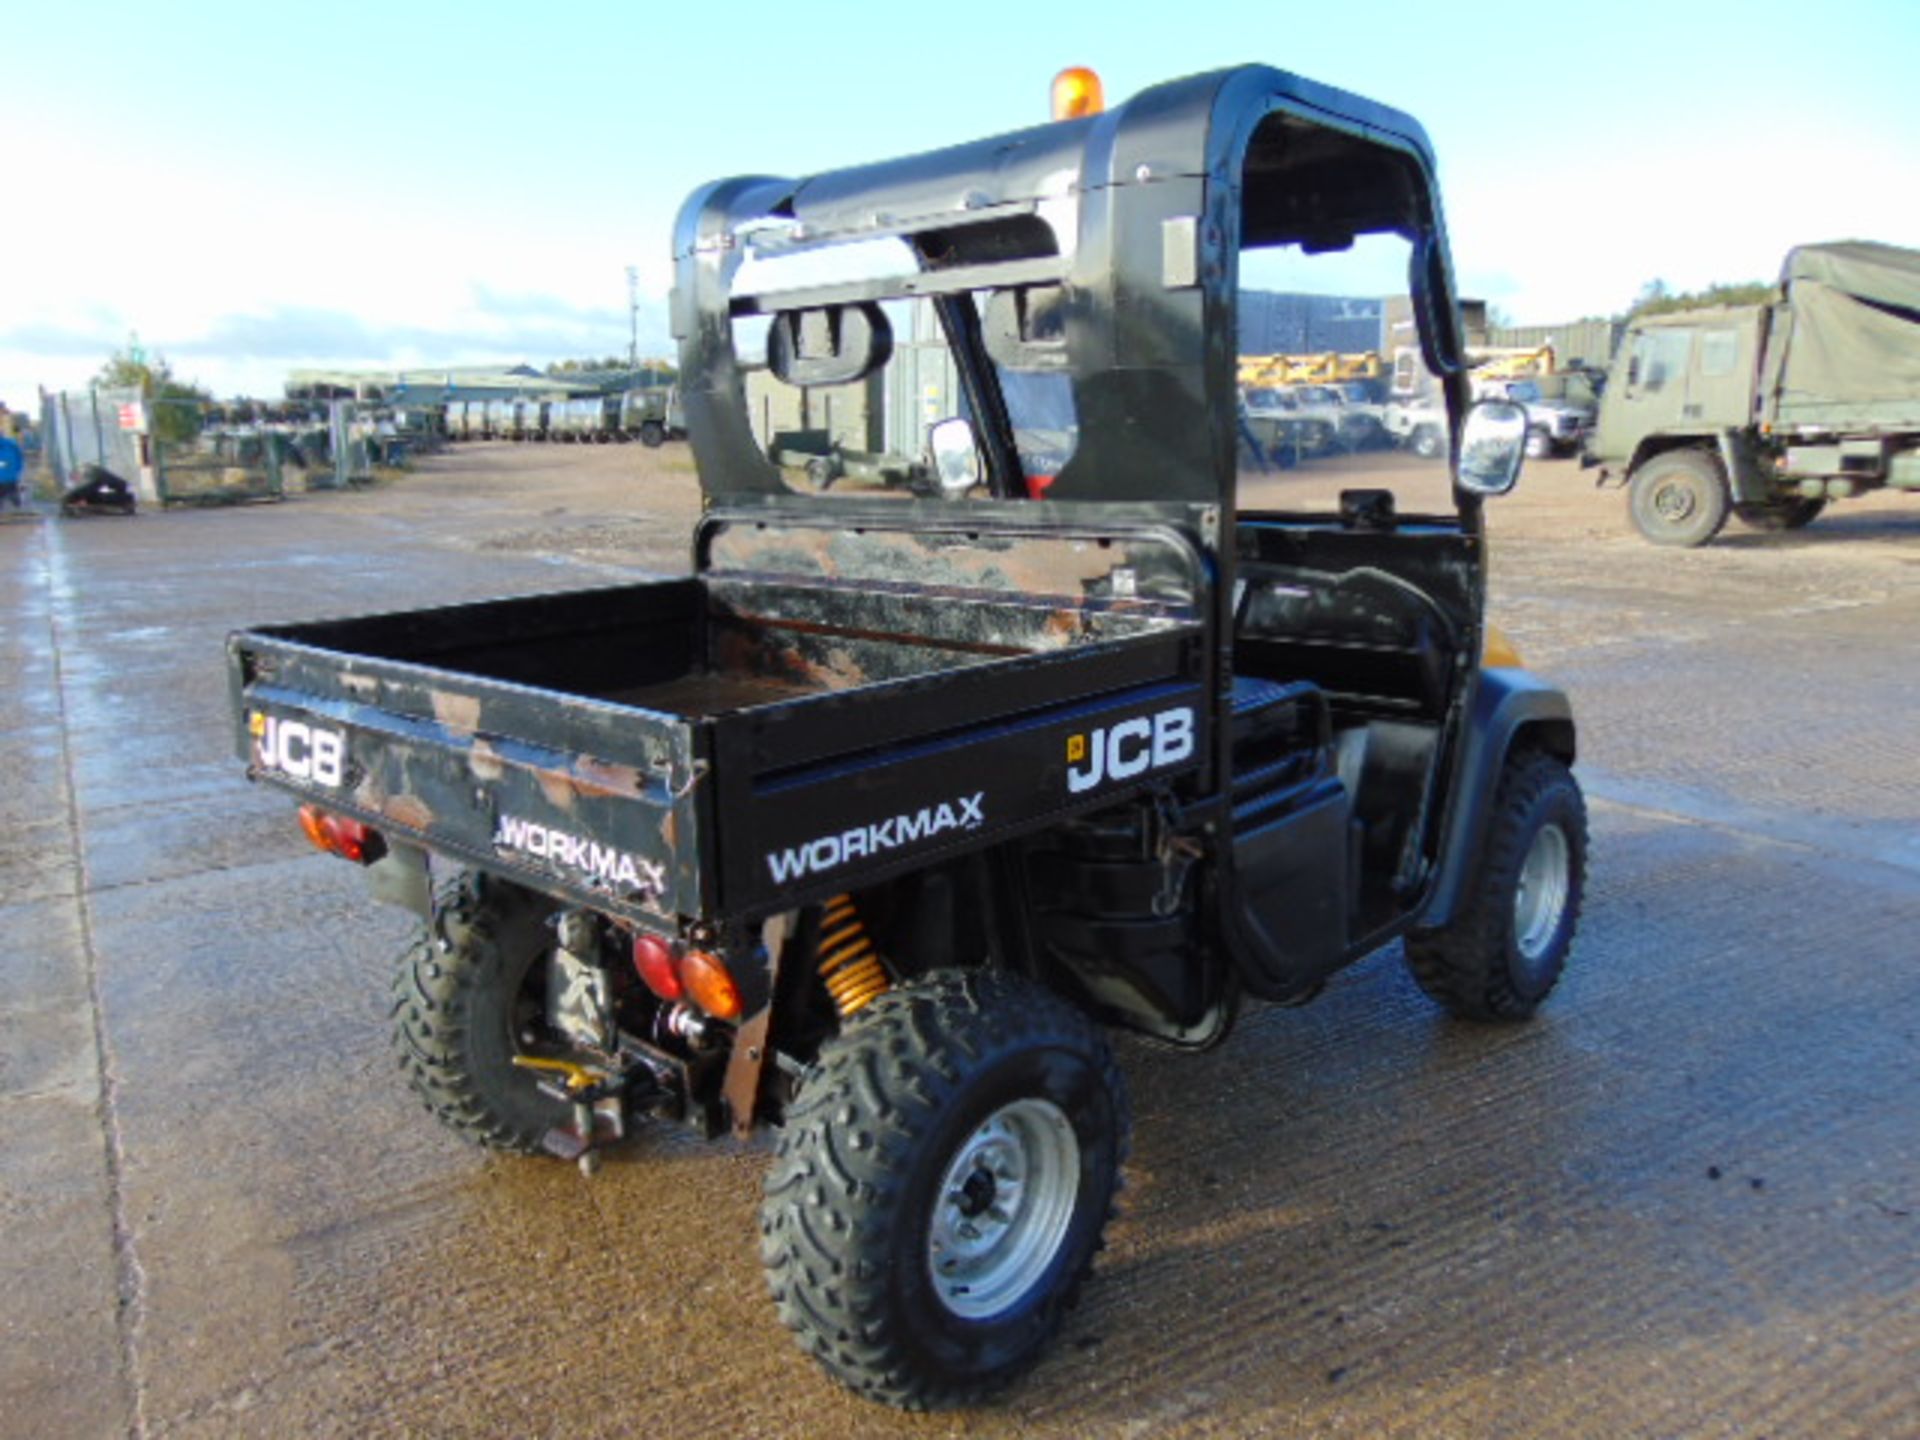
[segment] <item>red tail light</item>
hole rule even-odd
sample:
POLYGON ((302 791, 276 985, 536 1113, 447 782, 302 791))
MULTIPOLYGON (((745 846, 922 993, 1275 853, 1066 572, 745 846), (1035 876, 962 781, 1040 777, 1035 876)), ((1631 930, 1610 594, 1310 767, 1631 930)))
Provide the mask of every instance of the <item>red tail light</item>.
POLYGON ((657 997, 665 1001, 675 1002, 684 998, 684 987, 680 977, 677 958, 671 946, 654 935, 642 934, 634 938, 632 949, 633 964, 639 977, 657 997))
POLYGON ((359 821, 329 813, 314 805, 302 805, 299 811, 300 824, 305 835, 316 848, 363 865, 371 865, 386 855, 387 847, 384 837, 376 830, 359 821))

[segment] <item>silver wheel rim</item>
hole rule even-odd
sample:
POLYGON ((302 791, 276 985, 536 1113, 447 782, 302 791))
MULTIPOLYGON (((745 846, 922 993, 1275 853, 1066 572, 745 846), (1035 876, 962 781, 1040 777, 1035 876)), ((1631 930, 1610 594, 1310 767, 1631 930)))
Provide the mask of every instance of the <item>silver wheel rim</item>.
POLYGON ((1570 847, 1564 830, 1555 822, 1542 827, 1533 838, 1522 865, 1515 897, 1515 941, 1521 956, 1531 964, 1544 959, 1560 929, 1570 889, 1570 847))
POLYGON ((1002 1313, 1025 1297, 1048 1270, 1065 1240, 1072 1221, 1080 1182, 1080 1146, 1067 1114, 1051 1100, 1030 1098, 1015 1101, 994 1112, 963 1142, 940 1180, 927 1242, 927 1263, 936 1294, 945 1308, 962 1319, 982 1320, 1002 1313))

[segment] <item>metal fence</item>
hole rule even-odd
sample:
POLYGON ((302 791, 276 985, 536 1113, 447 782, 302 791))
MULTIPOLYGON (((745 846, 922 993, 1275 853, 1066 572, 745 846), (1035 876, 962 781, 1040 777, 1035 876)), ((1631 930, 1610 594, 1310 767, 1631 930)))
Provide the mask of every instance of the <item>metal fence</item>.
POLYGON ((84 482, 89 467, 98 466, 126 481, 145 504, 226 504, 281 499, 289 494, 371 484, 380 470, 405 469, 414 456, 441 443, 431 415, 370 409, 350 400, 336 400, 301 417, 297 407, 230 408, 186 399, 143 400, 138 388, 98 388, 42 395, 42 433, 47 466, 62 491, 84 482))
POLYGON ((126 481, 144 501, 157 501, 146 434, 147 418, 139 389, 131 387, 91 387, 82 391, 42 392, 41 432, 44 460, 62 491, 79 484, 88 466, 99 466, 126 481))
POLYGON ((333 461, 333 488, 370 484, 374 477, 374 460, 377 425, 372 418, 364 415, 356 401, 335 399, 329 403, 328 433, 333 461))
POLYGON ((151 438, 157 499, 166 504, 223 504, 284 497, 287 487, 283 466, 284 450, 280 434, 252 425, 208 426, 205 408, 195 400, 160 400, 152 402, 151 438))

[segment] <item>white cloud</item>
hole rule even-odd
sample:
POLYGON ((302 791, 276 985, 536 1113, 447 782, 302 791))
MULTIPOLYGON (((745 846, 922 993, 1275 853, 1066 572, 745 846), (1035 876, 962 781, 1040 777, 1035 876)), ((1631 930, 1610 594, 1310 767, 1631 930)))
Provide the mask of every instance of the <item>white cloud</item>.
POLYGON ((305 367, 517 361, 626 353, 629 330, 624 269, 629 260, 642 270, 642 354, 668 353, 664 299, 669 278, 662 224, 654 257, 624 255, 614 234, 580 238, 551 204, 517 203, 511 189, 476 195, 467 210, 437 208, 424 196, 384 197, 316 167, 289 164, 256 174, 223 171, 214 161, 155 168, 149 152, 118 137, 70 131, 33 134, 27 150, 55 156, 28 221, 10 228, 3 278, 8 304, 0 319, 0 400, 30 406, 36 388, 83 385, 134 332, 149 352, 165 354, 181 375, 221 392, 276 393, 288 369, 305 367), (474 222, 483 209, 495 223, 474 222))
POLYGON ((1788 135, 1751 136, 1713 126, 1660 137, 1656 154, 1592 146, 1557 181, 1534 174, 1477 175, 1453 187, 1449 194, 1453 252, 1465 292, 1498 303, 1521 324, 1544 324, 1625 309, 1645 283, 1657 276, 1677 291, 1776 277, 1786 252, 1796 244, 1853 237, 1920 246, 1920 201, 1911 187, 1889 182, 1908 168, 1891 150, 1807 123, 1788 135))

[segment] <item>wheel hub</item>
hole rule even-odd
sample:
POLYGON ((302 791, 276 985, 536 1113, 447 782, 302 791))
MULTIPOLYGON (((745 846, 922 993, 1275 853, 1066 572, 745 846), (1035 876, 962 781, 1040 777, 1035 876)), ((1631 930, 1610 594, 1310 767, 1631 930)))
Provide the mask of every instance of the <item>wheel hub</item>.
POLYGON ((1696 501, 1691 489, 1684 485, 1669 483, 1660 487, 1653 498, 1654 511, 1661 519, 1670 523, 1682 523, 1691 517, 1696 508, 1696 501))
POLYGON ((1548 954, 1562 922, 1571 888, 1571 849, 1566 834, 1556 822, 1543 826, 1534 836, 1521 867, 1515 895, 1514 926, 1515 946, 1525 961, 1536 964, 1548 954))
POLYGON ((1051 1100, 1031 1098, 1013 1102, 988 1116, 959 1147, 941 1179, 927 1236, 927 1261, 937 1297, 948 1310, 966 1319, 989 1319, 1017 1303, 1041 1281, 1061 1248, 1071 1224, 1080 1178, 1079 1142, 1065 1113, 1051 1100))
POLYGON ((997 1193, 996 1175, 983 1165, 968 1176, 956 1198, 956 1204, 961 1214, 968 1219, 976 1218, 992 1209, 997 1193))

